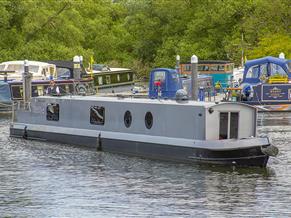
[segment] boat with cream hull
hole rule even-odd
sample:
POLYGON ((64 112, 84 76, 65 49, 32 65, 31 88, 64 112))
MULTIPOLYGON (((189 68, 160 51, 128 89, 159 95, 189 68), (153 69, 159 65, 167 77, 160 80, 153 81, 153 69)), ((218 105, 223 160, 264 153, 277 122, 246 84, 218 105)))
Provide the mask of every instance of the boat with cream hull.
MULTIPOLYGON (((0 81, 8 81, 15 80, 20 81, 24 78, 21 76, 23 76, 25 61, 10 61, 6 62, 0 63, 0 81)), ((50 78, 51 77, 56 77, 56 66, 53 64, 37 61, 29 61, 30 68, 29 69, 32 74, 33 80, 45 80, 50 78)))
POLYGON ((97 150, 144 157, 188 163, 204 163, 243 166, 256 166, 265 167, 268 161, 269 156, 277 153, 276 147, 272 146, 267 138, 256 138, 256 109, 251 106, 235 103, 222 103, 218 104, 192 101, 182 102, 167 100, 116 98, 89 96, 84 97, 70 96, 62 97, 41 97, 33 98, 28 107, 18 106, 14 114, 14 121, 10 127, 10 136, 72 144, 91 147, 97 150), (231 126, 236 130, 231 130, 231 126))

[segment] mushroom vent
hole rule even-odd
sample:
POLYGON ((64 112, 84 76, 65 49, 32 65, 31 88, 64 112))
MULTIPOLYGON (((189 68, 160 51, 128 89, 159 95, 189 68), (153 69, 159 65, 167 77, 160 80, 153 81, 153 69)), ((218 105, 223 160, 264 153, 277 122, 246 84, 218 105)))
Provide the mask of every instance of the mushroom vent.
POLYGON ((183 89, 180 89, 176 91, 176 93, 175 97, 177 101, 184 101, 188 100, 188 96, 187 91, 183 89))

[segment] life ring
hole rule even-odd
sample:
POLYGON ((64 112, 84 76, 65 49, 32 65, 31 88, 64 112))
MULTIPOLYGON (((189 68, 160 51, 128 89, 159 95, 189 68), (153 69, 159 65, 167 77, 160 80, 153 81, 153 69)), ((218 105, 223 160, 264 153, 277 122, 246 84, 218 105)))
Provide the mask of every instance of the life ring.
POLYGON ((87 93, 87 89, 85 85, 81 84, 77 84, 76 86, 76 90, 78 94, 86 94, 87 93))

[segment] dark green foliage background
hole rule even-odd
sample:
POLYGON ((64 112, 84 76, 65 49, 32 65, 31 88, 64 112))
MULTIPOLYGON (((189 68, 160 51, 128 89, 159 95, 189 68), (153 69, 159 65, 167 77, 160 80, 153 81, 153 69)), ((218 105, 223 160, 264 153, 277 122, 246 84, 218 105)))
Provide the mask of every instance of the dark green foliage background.
POLYGON ((22 59, 37 60, 71 60, 74 55, 84 55, 86 66, 92 55, 96 63, 106 63, 112 66, 126 67, 136 70, 139 76, 146 75, 152 67, 174 67, 176 54, 180 54, 182 61, 189 61, 191 55, 195 54, 201 59, 223 59, 235 61, 236 65, 240 63, 242 47, 247 58, 251 59, 268 55, 277 56, 280 52, 284 52, 287 58, 291 58, 291 0, 152 0, 33 0, 0 0, 0 62, 22 59))

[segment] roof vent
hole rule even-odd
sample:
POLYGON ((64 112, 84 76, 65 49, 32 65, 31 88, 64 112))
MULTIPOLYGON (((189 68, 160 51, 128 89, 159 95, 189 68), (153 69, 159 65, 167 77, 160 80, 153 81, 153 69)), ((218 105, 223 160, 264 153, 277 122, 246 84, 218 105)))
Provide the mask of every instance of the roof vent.
POLYGON ((188 96, 187 91, 184 90, 184 89, 181 89, 177 90, 177 91, 175 95, 175 99, 178 101, 187 101, 188 100, 188 96))

